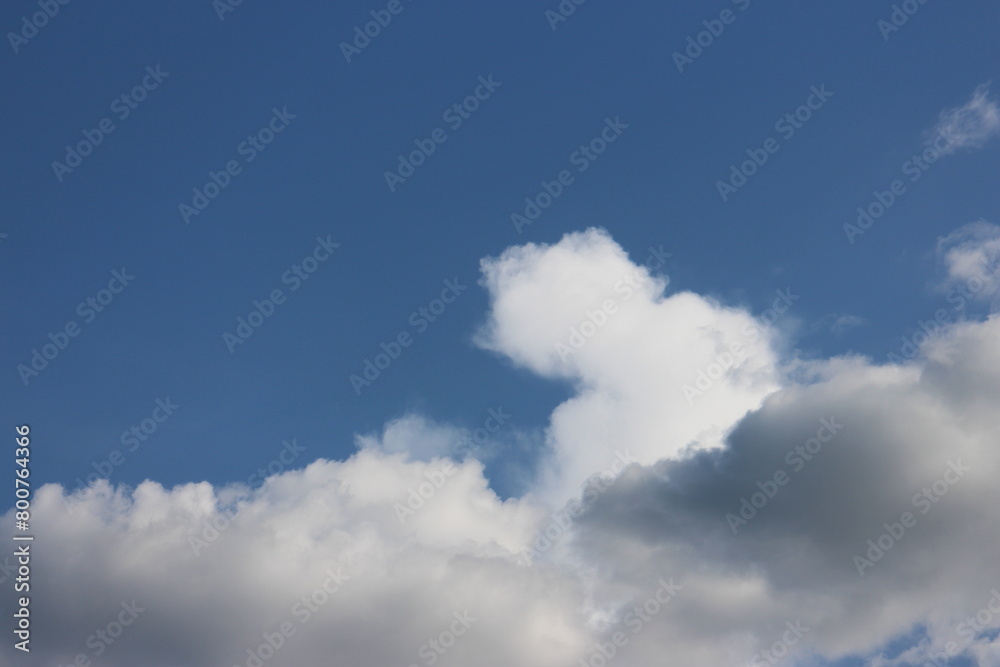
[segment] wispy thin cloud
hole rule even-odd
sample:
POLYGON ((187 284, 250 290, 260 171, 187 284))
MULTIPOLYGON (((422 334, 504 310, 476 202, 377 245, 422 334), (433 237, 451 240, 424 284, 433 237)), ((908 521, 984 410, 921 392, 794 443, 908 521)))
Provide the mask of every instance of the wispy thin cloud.
POLYGON ((830 327, 830 331, 839 337, 848 331, 863 325, 867 322, 864 318, 854 315, 845 314, 836 317, 830 327))
POLYGON ((938 138, 944 138, 947 146, 942 152, 949 154, 961 149, 972 148, 980 148, 1000 132, 1000 107, 996 97, 990 95, 989 82, 976 87, 970 100, 964 105, 942 111, 939 120, 928 133, 927 144, 931 146, 938 138))

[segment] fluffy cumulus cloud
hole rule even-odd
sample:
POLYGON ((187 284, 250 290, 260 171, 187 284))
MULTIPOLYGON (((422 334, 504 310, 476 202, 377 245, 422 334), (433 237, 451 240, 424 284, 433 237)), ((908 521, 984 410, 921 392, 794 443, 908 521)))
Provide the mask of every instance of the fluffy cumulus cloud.
MULTIPOLYGON (((990 613, 981 627, 962 623, 987 605, 1000 580, 995 564, 1000 548, 1000 491, 994 481, 1000 469, 1000 454, 995 446, 1000 424, 995 408, 1000 384, 1000 317, 981 323, 962 323, 924 347, 922 360, 909 366, 874 367, 861 359, 842 359, 812 366, 810 383, 784 387, 738 425, 724 450, 700 452, 684 460, 667 460, 636 470, 610 489, 580 524, 577 539, 586 558, 620 574, 610 578, 624 584, 652 580, 659 571, 687 573, 685 593, 668 625, 678 638, 700 637, 700 642, 680 641, 681 647, 702 644, 734 647, 750 657, 764 644, 782 639, 784 622, 801 621, 811 632, 788 651, 804 657, 814 653, 825 657, 870 653, 887 640, 924 623, 934 630, 923 648, 940 651, 950 641, 955 654, 978 651, 1000 656, 981 629, 1000 626, 1000 613, 990 613)), ((660 638, 641 637, 645 660, 654 660, 660 638)), ((695 664, 743 664, 735 655, 695 664)))
MULTIPOLYGON (((771 344, 773 333, 768 323, 690 292, 663 294, 669 280, 630 261, 625 252, 603 231, 590 230, 567 236, 555 246, 524 245, 482 262, 483 281, 493 301, 489 320, 479 336, 480 343, 543 376, 569 380, 578 388, 575 396, 554 411, 548 435, 551 455, 544 464, 540 490, 553 498, 567 498, 590 474, 608 468, 624 449, 640 463, 649 464, 687 449, 721 446, 725 431, 778 386, 777 358, 771 344)), ((785 289, 784 300, 776 296, 776 307, 787 313, 799 296, 785 289)))
POLYGON ((83 493, 67 512, 62 489, 51 485, 38 490, 34 525, 40 535, 52 536, 36 552, 36 649, 39 665, 71 664, 79 654, 101 665, 200 665, 308 664, 387 665, 423 664, 427 656, 447 654, 455 663, 544 665, 583 646, 586 638, 578 613, 578 583, 559 572, 523 568, 510 556, 527 546, 540 511, 519 500, 500 502, 488 488, 479 463, 472 458, 461 464, 446 458, 414 463, 402 455, 364 449, 345 462, 317 461, 300 470, 272 477, 259 489, 192 484, 168 490, 147 481, 128 494, 101 483, 83 493), (131 609, 122 619, 123 603, 131 609))
MULTIPOLYGON (((904 365, 878 365, 859 357, 785 363, 774 324, 795 302, 790 293, 776 295, 773 312, 751 313, 689 292, 673 292, 657 261, 635 263, 606 233, 590 229, 548 246, 527 244, 483 262, 483 281, 492 301, 479 344, 542 376, 572 385, 575 393, 550 416, 537 480, 525 496, 500 501, 474 452, 455 453, 462 431, 409 416, 389 424, 383 433, 359 438, 358 452, 345 461, 321 461, 270 478, 258 488, 193 484, 167 489, 149 481, 130 491, 100 482, 72 498, 56 484, 39 488, 32 517, 41 541, 34 558, 35 651, 17 664, 72 664, 78 656, 100 665, 469 665, 727 665, 814 664, 856 654, 872 665, 908 665, 962 654, 976 665, 1000 665, 1000 573, 995 566, 1000 549, 1000 411, 1000 316, 952 324, 904 365), (886 648, 901 636, 910 638, 902 652, 886 648)), ((948 243, 942 259, 960 273, 966 240, 984 243, 974 229, 948 243)), ((14 660, 9 641, 0 652, 14 660)))
POLYGON ((929 134, 928 143, 933 144, 936 139, 941 138, 947 145, 943 152, 947 154, 961 149, 981 147, 1000 132, 1000 106, 995 98, 989 94, 989 84, 984 84, 977 87, 969 101, 964 105, 946 110, 941 113, 939 120, 929 134))

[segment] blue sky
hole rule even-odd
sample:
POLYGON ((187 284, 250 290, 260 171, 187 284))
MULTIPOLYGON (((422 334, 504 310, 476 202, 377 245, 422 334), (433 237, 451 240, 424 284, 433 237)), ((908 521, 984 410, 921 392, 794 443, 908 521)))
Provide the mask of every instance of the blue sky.
MULTIPOLYGON (((535 448, 558 405, 575 395, 578 378, 537 370, 500 342, 476 344, 475 334, 491 321, 491 293, 481 282, 480 261, 523 243, 556 244, 567 234, 601 227, 637 265, 660 247, 671 256, 653 275, 669 279, 666 294, 689 291, 760 316, 784 289, 799 296, 773 339, 786 358, 821 359, 857 352, 880 364, 947 301, 937 240, 972 222, 1000 220, 996 142, 953 150, 911 182, 903 165, 921 151, 944 111, 961 107, 998 75, 997 3, 923 3, 898 30, 883 34, 877 22, 891 19, 893 4, 854 1, 797 5, 758 2, 630 3, 585 2, 558 24, 545 17, 558 3, 399 2, 400 13, 347 62, 341 45, 387 4, 295 2, 276 8, 250 0, 219 14, 219 2, 187 1, 103 7, 70 1, 29 39, 9 41, 0 77, 7 92, 0 274, 6 423, 32 424, 34 479, 75 489, 120 449, 112 484, 239 483, 277 457, 288 440, 306 448, 291 467, 352 456, 358 434, 379 434, 389 420, 414 414, 457 427, 477 429, 498 406, 512 415, 487 466, 489 485, 504 499, 530 489, 541 458, 535 448), (843 228, 898 178, 907 186, 876 224, 852 242, 843 228), (518 230, 510 219, 566 169, 573 178, 536 220, 518 230), (404 331, 413 341, 360 393, 350 379, 404 331), (438 130, 444 139, 406 181, 389 188, 385 174, 438 130), (223 338, 278 288, 283 300, 245 342, 228 346, 223 338), (776 152, 724 200, 717 183, 771 140, 776 152), (80 330, 37 375, 18 370, 73 321, 80 330), (731 21, 679 72, 675 56, 724 12, 731 21), (158 399, 178 406, 132 452, 122 434, 156 415, 158 399), (112 130, 71 171, 52 166, 103 123, 112 130), (226 184, 196 216, 181 210, 229 163, 226 184), (418 313, 449 289, 447 280, 465 287, 433 322, 418 313), (775 125, 812 99, 814 110, 792 133, 775 125), (80 306, 112 282, 115 293, 100 313, 80 306), (602 134, 615 137, 592 161, 576 151, 602 134), (460 124, 446 111, 478 91, 479 98, 460 124), (294 268, 306 259, 316 270, 298 283, 294 268), (145 84, 134 106, 118 99, 145 84), (264 129, 261 149, 243 143, 264 129), (122 290, 114 271, 134 276, 122 290)), ((3 32, 17 31, 38 5, 20 0, 2 11, 3 32)), ((960 318, 983 319, 991 304, 970 300, 960 318)))
MULTIPOLYGON (((167 483, 240 480, 293 436, 309 447, 309 456, 343 456, 353 449, 352 434, 376 429, 388 418, 416 408, 434 417, 474 426, 487 408, 502 404, 524 426, 539 426, 565 391, 507 368, 467 343, 487 304, 476 286, 479 259, 524 241, 551 242, 570 231, 600 224, 639 262, 653 245, 669 251, 671 284, 763 311, 776 288, 791 287, 803 296, 795 311, 807 326, 833 314, 855 314, 869 323, 839 338, 821 330, 801 341, 814 353, 854 350, 879 358, 939 299, 927 293, 928 248, 953 226, 997 211, 996 152, 985 151, 943 161, 913 187, 878 225, 851 247, 840 227, 922 147, 921 133, 943 108, 959 105, 996 70, 995 6, 981 2, 959 13, 930 3, 885 42, 875 24, 890 12, 870 2, 799 8, 731 5, 737 19, 681 74, 670 60, 726 3, 684 7, 583 5, 554 31, 533 6, 402 5, 405 9, 349 64, 338 48, 375 7, 297 3, 279 12, 245 3, 219 20, 208 2, 99 11, 68 5, 12 58, 2 76, 18 96, 8 109, 4 309, 15 318, 6 338, 10 415, 40 424, 48 442, 35 461, 45 478, 70 484, 167 395, 182 408, 113 475, 128 484, 153 476, 167 483), (359 398, 347 379, 455 276, 471 288, 359 398), (78 303, 107 285, 111 270, 125 266, 136 281, 27 387, 14 369, 72 318, 78 303), (232 355, 220 338, 313 249, 317 235, 330 235, 342 248, 232 355), (516 234, 510 216, 569 164, 570 154, 599 133, 608 115, 630 126, 535 223, 516 234), (814 84, 835 94, 729 201, 722 202, 714 183, 775 132, 774 122, 806 101, 814 84), (185 225, 177 207, 237 155, 237 145, 268 123, 275 106, 297 116, 204 212, 185 225), (406 183, 390 193, 382 174, 439 126, 451 136, 406 183), (117 129, 60 184, 50 164, 107 116, 117 129), (442 119, 443 111, 473 93, 479 76, 491 75, 502 84, 455 132, 442 119), (157 65, 170 75, 123 121, 109 107, 157 65)), ((8 11, 12 25, 31 7, 8 11)))

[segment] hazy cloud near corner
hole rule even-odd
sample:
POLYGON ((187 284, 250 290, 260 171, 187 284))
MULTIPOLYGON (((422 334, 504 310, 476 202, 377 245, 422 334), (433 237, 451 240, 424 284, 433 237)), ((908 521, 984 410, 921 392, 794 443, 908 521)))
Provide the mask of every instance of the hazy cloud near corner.
POLYGON ((970 100, 964 105, 942 111, 938 122, 928 133, 928 145, 933 144, 936 138, 943 137, 949 146, 942 152, 946 154, 967 148, 980 148, 1000 132, 1000 106, 996 97, 990 95, 989 84, 982 84, 976 88, 970 100))
POLYGON ((989 300, 995 298, 1000 290, 1000 226, 982 220, 965 225, 938 240, 937 249, 938 256, 947 274, 942 289, 951 289, 957 286, 963 286, 972 299, 989 300))

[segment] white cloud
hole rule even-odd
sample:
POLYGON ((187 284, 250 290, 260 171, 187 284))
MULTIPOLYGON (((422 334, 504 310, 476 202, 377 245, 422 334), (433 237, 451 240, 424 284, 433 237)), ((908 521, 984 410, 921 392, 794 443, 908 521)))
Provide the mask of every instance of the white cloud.
MULTIPOLYGON (((634 587, 664 570, 689 573, 687 595, 670 618, 676 637, 701 637, 702 642, 736 647, 749 636, 763 641, 788 619, 799 619, 816 632, 807 639, 807 648, 830 658, 869 651, 921 624, 951 628, 986 602, 983 593, 1000 582, 992 557, 1000 548, 1000 492, 993 481, 1000 472, 1000 455, 995 446, 1000 427, 995 405, 1000 385, 1000 319, 957 325, 926 347, 927 363, 909 367, 875 367, 860 358, 817 369, 826 379, 777 392, 737 427, 725 451, 702 452, 685 461, 665 461, 633 473, 601 498, 577 535, 581 558, 616 576, 603 583, 634 587), (916 523, 859 575, 857 556, 868 558, 869 540, 879 540, 887 524, 897 524, 908 510, 916 523), (826 416, 844 427, 809 460, 794 450, 816 435, 819 420, 826 416), (745 523, 726 521, 728 513, 740 517, 741 499, 777 490, 745 523), (948 475, 949 461, 970 467, 952 485, 936 482, 948 475), (913 498, 928 488, 934 499, 913 498), (784 485, 772 486, 779 470, 784 485)), ((646 637, 648 661, 665 647, 646 637)), ((1000 627, 999 613, 989 627, 1000 627)))
POLYGON ((974 299, 989 300, 997 296, 1000 291, 1000 226, 982 220, 965 225, 938 240, 937 249, 939 257, 947 273, 943 289, 960 290, 962 294, 974 299))
POLYGON ((437 424, 418 414, 410 414, 389 421, 384 427, 381 437, 370 435, 361 436, 357 439, 360 447, 370 449, 376 449, 389 454, 405 454, 414 460, 429 460, 436 457, 453 456, 460 453, 461 445, 468 441, 468 434, 462 429, 446 424, 437 424))
MULTIPOLYGON (((168 490, 150 481, 129 492, 100 483, 84 492, 69 514, 60 486, 39 488, 31 516, 39 538, 34 559, 33 615, 39 634, 27 664, 69 664, 79 652, 95 658, 87 639, 134 599, 145 610, 99 658, 104 665, 244 666, 253 651, 286 620, 296 631, 265 664, 429 665, 430 640, 455 628, 463 630, 436 665, 572 665, 611 645, 621 667, 663 663, 741 666, 776 644, 792 656, 833 658, 872 652, 923 624, 929 637, 905 653, 915 664, 947 644, 965 617, 981 611, 1000 582, 995 561, 1000 548, 1000 412, 1000 317, 948 326, 910 366, 877 366, 857 357, 799 363, 794 381, 783 372, 766 327, 750 342, 743 330, 763 324, 748 313, 686 292, 662 296, 662 284, 633 264, 605 233, 591 230, 549 246, 524 245, 483 264, 493 306, 480 341, 541 375, 570 381, 578 392, 551 415, 549 465, 531 493, 502 503, 491 490, 479 460, 441 458, 459 430, 410 417, 390 423, 382 435, 361 438, 359 451, 344 462, 322 461, 269 478, 260 488, 190 484, 168 490), (552 521, 552 504, 569 499, 582 477, 610 466, 616 450, 628 450, 644 463, 630 467, 578 517, 563 522, 560 544, 530 564, 518 557, 552 521), (690 407, 680 389, 735 339, 748 346, 743 357, 690 407), (607 298, 622 306, 578 350, 562 358, 555 348, 607 298), (916 520, 860 577, 856 559, 908 510, 916 520), (346 581, 303 620, 302 598, 320 591, 340 567, 346 581), (727 517, 755 494, 756 513, 733 531, 727 517), (654 598, 670 578, 683 587, 665 606, 654 598), (949 460, 970 468, 946 485, 949 460), (614 289, 624 276, 633 276, 632 295, 614 289), (476 620, 466 629, 454 619, 467 611, 476 620), (214 520, 221 529, 216 538, 204 527, 214 520), (413 511, 400 520, 399 506, 409 502, 413 511), (925 487, 936 499, 916 502, 925 487), (192 532, 207 542, 192 549, 192 532), (616 630, 626 642, 614 648, 616 630)), ((980 634, 960 646, 981 665, 996 665, 997 645, 980 634)), ((0 613, 10 613, 11 596, 2 596, 0 613)), ((0 655, 15 660, 9 641, 0 655)), ((987 626, 1000 627, 1000 613, 987 626)))
MULTIPOLYGON (((70 663, 79 652, 95 658, 86 638, 114 619, 122 601, 135 601, 146 610, 100 660, 107 665, 176 664, 212 666, 246 664, 248 649, 255 649, 286 620, 298 631, 280 650, 278 664, 320 664, 335 654, 340 665, 422 664, 419 647, 449 628, 453 613, 466 611, 479 620, 448 653, 450 660, 488 665, 551 665, 551 657, 581 649, 586 636, 579 621, 577 583, 554 570, 526 570, 510 555, 526 547, 540 513, 523 501, 500 502, 488 488, 478 461, 406 462, 403 456, 364 450, 344 462, 316 461, 303 470, 273 476, 259 489, 191 484, 168 490, 147 481, 128 494, 100 482, 67 514, 59 486, 41 487, 34 503, 33 524, 46 546, 36 545, 34 607, 36 625, 52 633, 34 645, 40 659, 70 663), (296 601, 316 590, 339 567, 346 578, 342 588, 305 621, 296 601), (406 523, 399 522, 395 505, 407 502, 408 490, 446 479, 406 523), (223 511, 239 499, 242 509, 229 521, 223 511), (205 541, 195 552, 189 539, 192 532, 205 541), (221 526, 217 537, 207 525, 221 526), (450 464, 456 472, 442 473, 450 464)), ((11 656, 10 641, 0 651, 11 656)))
POLYGON ((989 84, 983 84, 976 88, 971 98, 965 105, 945 110, 941 113, 939 121, 929 133, 928 145, 932 145, 939 137, 944 139, 947 147, 943 152, 947 154, 966 148, 980 148, 990 139, 1000 132, 1000 108, 995 97, 989 96, 989 84))
POLYGON ((478 339, 481 345, 503 354, 540 375, 572 381, 578 393, 554 411, 549 436, 551 458, 543 468, 540 491, 551 499, 565 499, 577 491, 588 476, 607 467, 625 444, 640 463, 649 464, 692 445, 701 448, 721 446, 725 432, 778 386, 777 355, 772 349, 770 328, 745 312, 686 291, 663 296, 664 282, 630 261, 622 249, 603 230, 568 234, 557 244, 546 247, 529 243, 482 262, 483 282, 491 296, 492 312, 478 339), (731 358, 731 370, 720 378, 711 376, 731 358))

